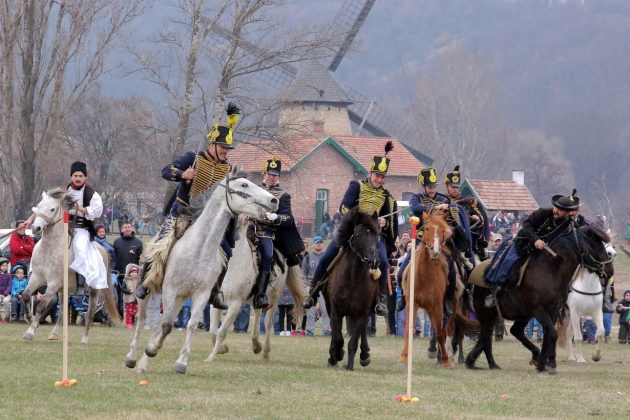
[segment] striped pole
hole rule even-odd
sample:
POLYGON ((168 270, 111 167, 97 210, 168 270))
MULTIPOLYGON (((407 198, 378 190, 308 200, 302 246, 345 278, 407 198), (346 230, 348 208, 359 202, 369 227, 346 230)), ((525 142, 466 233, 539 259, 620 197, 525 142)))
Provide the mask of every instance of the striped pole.
POLYGON ((64 225, 62 239, 63 237, 63 369, 62 367, 63 372, 62 379, 67 381, 68 375, 68 323, 69 319, 68 306, 68 250, 68 224, 69 220, 68 215, 68 211, 64 211, 64 225))

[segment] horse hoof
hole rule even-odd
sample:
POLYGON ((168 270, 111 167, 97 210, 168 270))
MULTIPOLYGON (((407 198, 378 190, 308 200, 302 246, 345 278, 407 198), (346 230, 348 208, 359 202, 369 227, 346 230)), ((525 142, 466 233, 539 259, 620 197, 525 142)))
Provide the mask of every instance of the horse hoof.
POLYGON ((188 365, 185 365, 180 363, 176 363, 173 368, 174 371, 181 374, 185 374, 187 366, 188 365))
POLYGON ((360 365, 363 367, 367 367, 371 362, 371 360, 369 356, 368 358, 364 360, 360 360, 360 365))
POLYGON ((398 362, 396 365, 398 367, 405 368, 407 367, 407 363, 398 362))
POLYGON ((493 365, 489 365, 489 369, 492 370, 501 370, 500 366, 496 364, 491 364, 493 365))
POLYGON ((557 373, 557 369, 555 367, 545 366, 545 371, 551 375, 555 375, 557 373))
POLYGON ((574 357, 569 357, 567 360, 571 362, 575 362, 576 360, 576 358, 574 357))
POLYGON ((223 344, 221 344, 220 348, 219 346, 218 354, 223 354, 228 353, 229 349, 229 347, 227 345, 223 344))
POLYGON ((88 337, 84 337, 81 339, 81 343, 84 344, 86 344, 87 346, 89 339, 88 337))
POLYGON ((216 359, 216 357, 210 356, 208 358, 204 360, 204 362, 213 363, 216 359))
POLYGON ((535 366, 537 369, 538 367, 538 361, 535 359, 531 359, 529 362, 529 364, 535 366))
POLYGON ((329 359, 328 362, 327 366, 330 367, 337 367, 338 361, 336 360, 329 359))
POLYGON ((268 361, 270 360, 269 353, 270 352, 267 351, 263 352, 262 359, 264 361, 268 361))
POLYGON ((157 355, 157 351, 153 350, 150 349, 148 345, 145 349, 145 354, 149 357, 156 357, 157 355))
POLYGON ((354 369, 346 365, 345 364, 344 369, 347 371, 354 371, 354 369))
POLYGON ((139 368, 137 369, 136 369, 135 373, 140 374, 144 374, 148 371, 144 368, 139 368))
POLYGON ((261 343, 257 343, 252 346, 252 350, 254 354, 259 354, 262 350, 262 346, 259 344, 261 343))
POLYGON ((33 341, 34 337, 35 336, 31 333, 28 333, 28 332, 23 335, 23 339, 29 341, 33 341))
POLYGON ((579 364, 585 364, 587 363, 585 359, 580 359, 576 362, 579 364))
POLYGON ((594 355, 593 354, 592 359, 595 362, 599 362, 601 360, 601 356, 598 356, 594 355))
POLYGON ((136 366, 136 361, 129 358, 126 358, 125 361, 125 366, 131 369, 135 368, 136 366))
POLYGON ((59 339, 58 335, 54 334, 50 334, 48 338, 48 340, 53 341, 55 341, 59 339))
POLYGON ((429 359, 433 359, 437 358, 438 353, 437 350, 435 351, 428 350, 427 354, 429 359))
POLYGON ((455 368, 451 365, 449 366, 443 366, 442 368, 445 370, 452 370, 455 368))

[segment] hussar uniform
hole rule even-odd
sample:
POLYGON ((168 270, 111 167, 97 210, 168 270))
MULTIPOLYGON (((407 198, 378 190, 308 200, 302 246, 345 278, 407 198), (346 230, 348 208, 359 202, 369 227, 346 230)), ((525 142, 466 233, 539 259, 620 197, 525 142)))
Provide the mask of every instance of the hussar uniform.
MULTIPOLYGON (((219 161, 210 154, 208 149, 196 152, 188 151, 177 159, 163 168, 161 175, 165 180, 178 183, 177 189, 169 202, 170 208, 167 221, 159 232, 156 242, 161 240, 166 231, 167 226, 174 226, 183 209, 190 206, 191 200, 199 198, 202 193, 210 189, 229 174, 231 167, 226 160, 219 161), (195 175, 192 181, 181 177, 188 168, 194 168, 195 175)), ((233 135, 234 127, 239 117, 240 109, 231 101, 226 109, 227 113, 228 125, 215 124, 207 137, 210 149, 214 144, 215 150, 215 156, 217 156, 216 147, 219 145, 233 150, 233 135)), ((228 260, 231 258, 234 245, 234 234, 236 218, 230 224, 220 245, 228 260)), ((211 294, 210 302, 218 309, 227 309, 226 305, 218 299, 219 290, 227 269, 225 266, 211 294)), ((147 293, 146 287, 141 284, 136 291, 136 296, 143 299, 147 293)), ((151 266, 151 261, 146 261, 140 277, 144 280, 151 266)))
MULTIPOLYGON (((376 313, 383 316, 387 315, 386 298, 388 277, 389 273, 388 256, 396 250, 395 242, 398 232, 397 204, 395 199, 389 191, 382 186, 377 188, 372 185, 369 178, 360 181, 352 180, 341 202, 339 211, 343 216, 356 206, 360 212, 372 215, 376 213, 387 222, 381 231, 381 239, 379 243, 379 255, 381 276, 379 280, 379 302, 375 309, 376 313)), ((340 251, 340 247, 334 238, 320 259, 312 280, 312 287, 316 291, 301 305, 306 309, 311 309, 319 294, 317 287, 318 283, 324 279, 328 268, 340 251)), ((393 149, 393 145, 389 141, 385 148, 385 156, 373 156, 370 165, 370 172, 386 176, 390 165, 390 160, 386 154, 393 149)))
MULTIPOLYGON (((73 208, 69 210, 69 218, 73 231, 72 247, 74 258, 69 267, 83 277, 90 287, 96 289, 108 289, 108 272, 101 255, 93 242, 96 235, 94 227, 94 220, 99 218, 104 210, 101 197, 92 186, 86 182, 82 187, 77 189, 73 184, 68 184, 68 195, 82 207, 86 209, 87 213, 80 212, 73 208)), ((85 163, 76 161, 71 165, 71 175, 78 171, 87 176, 87 167, 85 163)))
MULTIPOLYGON (((260 220, 252 219, 249 228, 258 239, 261 253, 261 259, 259 269, 259 275, 254 292, 254 309, 261 309, 268 306, 268 300, 265 293, 269 282, 272 265, 274 247, 284 254, 287 260, 287 265, 291 267, 297 265, 300 261, 298 254, 304 250, 304 246, 294 221, 291 206, 291 197, 289 193, 279 187, 279 183, 268 185, 264 182, 260 185, 278 200, 278 209, 276 213, 267 213, 267 218, 260 220)), ((265 162, 262 169, 262 174, 280 175, 282 162, 274 156, 265 162)))

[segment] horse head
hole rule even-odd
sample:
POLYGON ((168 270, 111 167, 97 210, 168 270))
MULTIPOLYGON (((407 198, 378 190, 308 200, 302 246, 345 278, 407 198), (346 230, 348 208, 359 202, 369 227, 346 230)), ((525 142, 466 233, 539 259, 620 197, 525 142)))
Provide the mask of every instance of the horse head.
POLYGON ((67 190, 62 188, 58 188, 42 193, 42 199, 37 206, 32 209, 36 216, 36 217, 31 228, 33 233, 36 235, 40 235, 46 227, 50 226, 55 224, 63 219, 63 212, 71 208, 76 204, 67 193, 67 190))
POLYGON ((449 213, 434 209, 433 209, 428 212, 423 212, 423 236, 422 243, 430 252, 430 256, 432 260, 437 260, 447 239, 452 235, 452 233, 446 221, 448 219, 449 213))
POLYGON ((617 254, 613 247, 610 236, 602 229, 595 225, 591 225, 580 229, 583 233, 587 244, 587 249, 583 256, 583 260, 582 264, 590 271, 596 272, 602 277, 611 278, 614 273, 613 262, 617 254))
POLYGON ((359 258, 362 262, 367 263, 370 270, 376 270, 380 264, 378 253, 379 234, 378 217, 377 213, 370 215, 363 213, 356 207, 349 212, 343 219, 339 227, 336 240, 340 246, 348 246, 359 258))
POLYGON ((238 170, 236 164, 223 182, 225 183, 226 195, 228 206, 231 211, 236 214, 244 214, 259 219, 264 218, 264 211, 273 212, 277 211, 280 201, 271 194, 247 179, 243 176, 238 174, 238 170))

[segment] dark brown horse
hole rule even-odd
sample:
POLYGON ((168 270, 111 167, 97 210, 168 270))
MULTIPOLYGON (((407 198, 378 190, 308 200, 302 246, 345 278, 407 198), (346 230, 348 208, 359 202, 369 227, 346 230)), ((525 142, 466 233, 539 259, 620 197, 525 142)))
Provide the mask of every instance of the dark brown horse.
POLYGON ((360 337, 361 342, 360 365, 366 367, 370 362, 369 348, 367 340, 367 322, 378 296, 378 276, 373 275, 378 269, 380 262, 378 255, 379 239, 379 230, 376 213, 372 216, 362 213, 356 208, 345 215, 341 222, 336 238, 337 244, 344 249, 339 260, 330 273, 329 280, 323 291, 325 300, 329 312, 331 327, 331 339, 328 364, 333 367, 344 358, 344 341, 342 329, 343 318, 347 316, 348 330, 351 336, 348 345, 348 361, 346 369, 350 371, 354 370, 354 360, 360 337))
MULTIPOLYGON (((503 289, 497 296, 502 318, 515 321, 510 331, 532 354, 531 364, 537 367, 540 372, 546 371, 551 374, 556 374, 556 346, 558 333, 555 327, 561 309, 567 300, 568 294, 567 287, 579 265, 604 269, 601 263, 608 260, 605 243, 610 241, 609 235, 595 225, 581 228, 560 236, 550 247, 558 254, 555 258, 545 251, 532 253, 520 286, 515 288, 509 287, 518 281, 518 263, 510 271, 507 289, 503 289), (543 342, 541 350, 525 337, 524 328, 532 317, 536 318, 544 328, 543 342)), ((467 367, 472 368, 483 350, 490 369, 501 369, 494 360, 492 352, 492 334, 497 314, 497 307, 489 308, 484 306, 484 301, 489 292, 485 288, 475 287, 473 295, 474 304, 481 328, 480 335, 476 345, 466 358, 467 367)))

